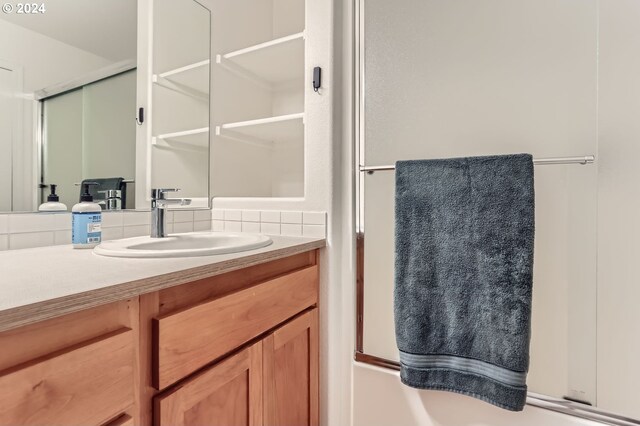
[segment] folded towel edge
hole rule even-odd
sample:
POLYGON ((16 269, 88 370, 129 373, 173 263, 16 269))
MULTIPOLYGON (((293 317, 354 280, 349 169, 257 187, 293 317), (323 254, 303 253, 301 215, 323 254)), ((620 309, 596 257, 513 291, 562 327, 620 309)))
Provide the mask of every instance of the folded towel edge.
POLYGON ((416 369, 401 364, 400 378, 402 383, 417 389, 443 391, 455 393, 475 398, 500 408, 515 412, 522 411, 526 403, 527 393, 527 386, 519 387, 509 386, 486 377, 467 372, 456 371, 449 369, 416 369), (485 387, 493 387, 493 392, 487 392, 485 387), (495 395, 495 398, 491 398, 486 395, 495 395))
POLYGON ((449 369, 457 371, 466 372, 485 377, 501 383, 508 386, 517 387, 526 386, 526 382, 527 372, 522 372, 511 370, 495 364, 480 360, 452 355, 440 354, 415 354, 399 351, 400 361, 402 365, 420 370, 429 369, 449 369))

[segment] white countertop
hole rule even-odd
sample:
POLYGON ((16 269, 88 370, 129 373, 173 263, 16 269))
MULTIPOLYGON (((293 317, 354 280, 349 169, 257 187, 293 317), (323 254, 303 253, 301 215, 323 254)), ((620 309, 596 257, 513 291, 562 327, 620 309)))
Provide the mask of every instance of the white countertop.
POLYGON ((68 313, 115 301, 122 300, 142 294, 286 257, 325 246, 325 239, 273 236, 271 245, 259 249, 229 254, 198 257, 154 259, 130 259, 105 257, 93 254, 93 250, 74 249, 70 246, 57 246, 0 252, 0 331, 9 329, 68 313))

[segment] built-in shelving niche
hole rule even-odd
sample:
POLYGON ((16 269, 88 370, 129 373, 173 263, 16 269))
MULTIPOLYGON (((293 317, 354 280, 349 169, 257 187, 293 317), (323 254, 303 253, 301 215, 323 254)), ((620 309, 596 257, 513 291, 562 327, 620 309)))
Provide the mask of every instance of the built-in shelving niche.
POLYGON ((216 197, 304 197, 304 168, 305 114, 304 105, 305 35, 305 0, 274 0, 266 2, 259 0, 224 0, 224 22, 212 28, 212 39, 215 62, 212 66, 212 131, 212 193, 216 197), (249 16, 246 12, 247 7, 253 11, 249 16))

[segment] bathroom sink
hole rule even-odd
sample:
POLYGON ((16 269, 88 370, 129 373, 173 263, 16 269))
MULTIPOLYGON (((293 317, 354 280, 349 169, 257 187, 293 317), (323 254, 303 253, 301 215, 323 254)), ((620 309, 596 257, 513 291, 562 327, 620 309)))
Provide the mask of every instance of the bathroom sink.
POLYGON ((201 232, 197 233, 174 234, 163 238, 138 237, 103 242, 94 249, 95 253, 104 256, 130 258, 157 258, 203 256, 240 252, 264 247, 272 243, 272 239, 265 235, 255 234, 220 232, 201 232))

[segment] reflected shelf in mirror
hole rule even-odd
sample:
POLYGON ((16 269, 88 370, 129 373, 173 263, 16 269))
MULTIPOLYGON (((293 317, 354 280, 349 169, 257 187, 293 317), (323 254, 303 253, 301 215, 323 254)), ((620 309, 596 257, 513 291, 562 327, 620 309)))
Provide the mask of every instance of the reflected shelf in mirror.
POLYGON ((201 61, 161 73, 152 75, 152 80, 155 84, 163 87, 195 98, 208 103, 209 101, 209 93, 210 59, 201 61))

